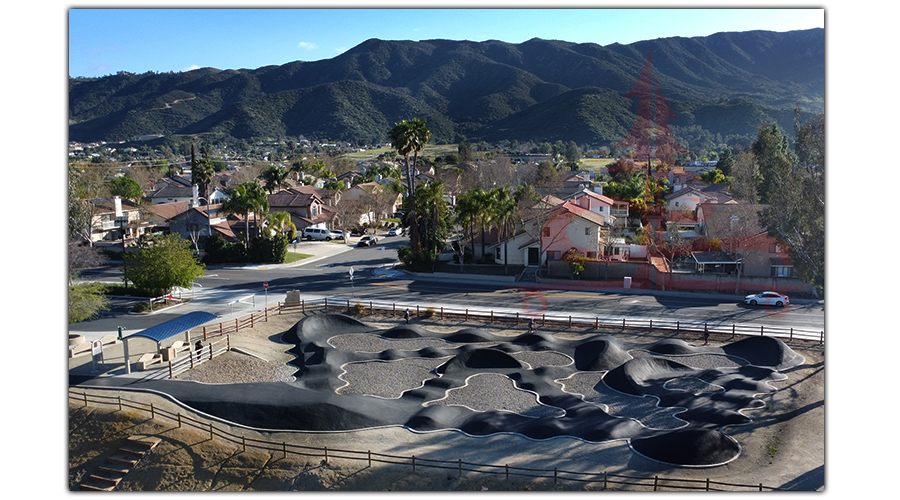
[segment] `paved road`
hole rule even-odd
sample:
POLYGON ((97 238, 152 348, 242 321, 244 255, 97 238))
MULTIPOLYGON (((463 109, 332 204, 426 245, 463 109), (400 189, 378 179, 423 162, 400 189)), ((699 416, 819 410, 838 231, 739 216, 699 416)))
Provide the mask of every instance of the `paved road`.
MULTIPOLYGON (((381 238, 377 246, 360 248, 330 243, 303 243, 297 251, 317 254, 299 265, 277 266, 211 267, 193 290, 194 300, 188 304, 152 315, 129 315, 130 301, 116 300, 111 316, 70 326, 70 331, 98 335, 113 332, 121 325, 132 333, 193 310, 204 310, 229 319, 262 309, 264 304, 275 305, 291 290, 298 290, 306 298, 337 297, 412 305, 491 309, 524 313, 573 314, 612 320, 631 319, 646 319, 721 324, 749 324, 824 331, 824 306, 823 302, 796 300, 789 308, 779 309, 742 306, 737 296, 691 293, 612 290, 562 289, 547 285, 528 285, 489 278, 459 277, 440 280, 426 274, 416 276, 398 273, 392 276, 381 273, 396 261, 397 248, 409 240, 402 237, 381 238), (352 282, 349 271, 354 270, 352 282)), ((120 281, 121 270, 108 269, 89 274, 96 279, 120 281)))

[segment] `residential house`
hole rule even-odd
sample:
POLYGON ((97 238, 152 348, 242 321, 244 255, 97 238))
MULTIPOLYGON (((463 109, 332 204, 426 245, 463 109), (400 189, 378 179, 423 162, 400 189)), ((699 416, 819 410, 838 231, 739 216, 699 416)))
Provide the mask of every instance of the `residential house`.
POLYGON ((359 223, 364 224, 381 218, 388 217, 399 210, 402 206, 403 199, 399 193, 394 193, 387 187, 377 182, 374 181, 358 184, 349 189, 341 192, 341 199, 346 202, 359 202, 362 200, 367 202, 360 206, 359 223), (380 213, 374 213, 375 210, 380 211, 380 213))
POLYGON ((146 226, 141 219, 140 207, 129 200, 115 196, 88 200, 92 207, 93 214, 91 222, 91 233, 90 237, 92 242, 121 240, 124 236, 126 241, 135 239, 146 231, 146 226))
POLYGON ((289 214, 292 222, 300 233, 308 227, 329 228, 329 224, 335 212, 328 207, 319 195, 307 189, 292 188, 287 190, 283 190, 267 196, 269 207, 269 212, 285 212, 289 214))
POLYGON ((559 260, 569 250, 574 249, 581 255, 589 259, 596 259, 602 256, 606 244, 604 227, 607 221, 605 217, 597 213, 579 206, 571 201, 567 201, 556 208, 549 216, 542 226, 540 239, 541 247, 548 259, 559 260))
POLYGON ((149 209, 150 214, 148 218, 155 232, 163 232, 169 234, 177 234, 186 240, 194 242, 195 246, 202 246, 210 235, 218 233, 230 240, 236 240, 231 221, 221 209, 222 204, 203 205, 188 201, 152 205, 149 209))
POLYGON ((701 228, 701 233, 709 240, 717 240, 721 242, 721 250, 733 256, 735 261, 740 261, 741 275, 752 277, 791 277, 795 275, 790 259, 790 249, 783 241, 768 235, 766 229, 759 223, 759 212, 765 209, 767 205, 727 203, 729 204, 703 203, 698 207, 697 218, 701 228))

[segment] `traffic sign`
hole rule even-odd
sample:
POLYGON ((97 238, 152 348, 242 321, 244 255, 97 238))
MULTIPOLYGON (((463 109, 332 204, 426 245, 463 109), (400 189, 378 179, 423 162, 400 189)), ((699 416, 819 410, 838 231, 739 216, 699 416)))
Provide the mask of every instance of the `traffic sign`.
POLYGON ((268 284, 269 283, 265 282, 263 284, 264 289, 267 289, 268 288, 268 284))

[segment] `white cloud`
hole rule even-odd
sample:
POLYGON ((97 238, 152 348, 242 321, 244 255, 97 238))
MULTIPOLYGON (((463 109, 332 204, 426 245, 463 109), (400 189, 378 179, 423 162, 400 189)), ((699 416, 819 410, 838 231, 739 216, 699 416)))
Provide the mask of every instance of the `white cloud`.
POLYGON ((318 48, 317 44, 310 42, 302 41, 298 43, 298 48, 306 50, 314 50, 318 48))

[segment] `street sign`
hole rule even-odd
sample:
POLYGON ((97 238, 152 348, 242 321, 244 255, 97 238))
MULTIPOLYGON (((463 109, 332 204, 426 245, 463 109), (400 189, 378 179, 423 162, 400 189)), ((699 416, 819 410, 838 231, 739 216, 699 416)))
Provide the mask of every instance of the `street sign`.
POLYGON ((263 284, 264 289, 267 289, 268 288, 268 284, 269 283, 265 282, 263 284))

